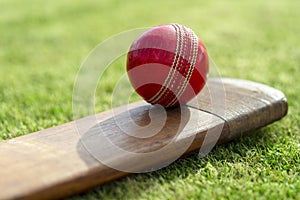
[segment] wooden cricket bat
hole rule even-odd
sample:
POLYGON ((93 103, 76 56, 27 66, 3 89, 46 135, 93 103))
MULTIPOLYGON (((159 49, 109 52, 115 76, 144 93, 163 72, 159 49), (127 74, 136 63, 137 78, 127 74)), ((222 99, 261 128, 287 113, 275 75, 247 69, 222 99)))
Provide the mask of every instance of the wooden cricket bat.
POLYGON ((92 124, 89 117, 16 138, 0 143, 0 199, 51 199, 64 197, 84 191, 90 188, 122 177, 132 172, 141 172, 165 166, 185 154, 198 151, 203 154, 208 153, 217 141, 218 144, 228 142, 235 138, 240 137, 242 133, 250 132, 280 119, 286 115, 288 107, 286 98, 283 93, 268 86, 248 81, 223 78, 225 79, 209 79, 206 87, 202 90, 197 99, 180 108, 167 109, 164 115, 154 111, 151 119, 152 106, 142 101, 128 105, 129 111, 125 112, 123 107, 97 114, 92 124), (214 106, 211 99, 217 97, 222 94, 225 100, 223 105, 217 101, 214 106), (115 146, 127 152, 133 152, 133 155, 119 154, 116 150, 115 146), (136 137, 153 131, 158 133, 150 137, 136 137), (161 124, 165 120, 162 127, 157 132, 155 123, 161 124), (108 166, 115 166, 125 172, 108 166), (131 122, 134 122, 138 126, 133 126, 131 122), (145 158, 137 155, 145 154, 145 158), (156 154, 162 149, 162 153, 156 154))

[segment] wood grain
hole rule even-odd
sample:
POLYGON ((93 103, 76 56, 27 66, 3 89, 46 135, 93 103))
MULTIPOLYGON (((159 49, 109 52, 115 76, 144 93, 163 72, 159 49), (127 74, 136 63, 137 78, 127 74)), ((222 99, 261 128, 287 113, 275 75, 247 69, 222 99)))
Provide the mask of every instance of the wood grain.
POLYGON ((143 172, 164 167, 184 154, 201 149, 200 153, 207 154, 216 142, 225 143, 245 133, 279 120, 287 114, 287 100, 282 92, 264 85, 247 81, 231 79, 210 79, 207 85, 197 98, 186 106, 170 109, 165 112, 157 107, 151 106, 142 101, 131 104, 127 107, 122 107, 45 130, 23 136, 0 143, 0 199, 50 199, 68 196, 121 177, 131 172, 143 172), (118 170, 107 166, 117 166, 118 170))

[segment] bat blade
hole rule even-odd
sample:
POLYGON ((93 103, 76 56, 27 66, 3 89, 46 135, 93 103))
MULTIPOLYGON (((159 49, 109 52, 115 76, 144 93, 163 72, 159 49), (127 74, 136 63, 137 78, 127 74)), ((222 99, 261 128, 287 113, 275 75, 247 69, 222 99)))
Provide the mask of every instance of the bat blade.
POLYGON ((0 189, 0 199, 14 199, 18 198, 31 199, 49 199, 65 197, 118 178, 135 171, 140 172, 162 167, 167 165, 184 154, 201 150, 206 154, 216 143, 223 143, 228 142, 246 132, 250 132, 280 119, 286 115, 288 107, 286 98, 282 92, 264 85, 248 81, 224 78, 226 79, 210 79, 205 89, 199 94, 198 98, 186 105, 179 108, 170 109, 165 112, 158 110, 142 101, 131 104, 127 106, 103 112, 96 115, 16 138, 0 143, 0 189), (163 149, 161 155, 154 154, 163 149), (218 101, 212 102, 215 97, 219 97, 218 101), (124 150, 119 153, 118 149, 124 150), (146 156, 136 156, 141 154, 146 156))

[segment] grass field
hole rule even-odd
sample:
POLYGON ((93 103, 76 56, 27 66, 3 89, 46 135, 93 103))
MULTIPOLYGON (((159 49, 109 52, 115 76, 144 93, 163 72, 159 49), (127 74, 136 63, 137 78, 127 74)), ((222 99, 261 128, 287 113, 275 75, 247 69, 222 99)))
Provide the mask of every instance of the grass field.
MULTIPOLYGON (((228 144, 216 147, 209 155, 201 160, 195 155, 182 159, 163 169, 155 172, 130 176, 94 189, 70 199, 166 199, 245 199, 300 199, 300 34, 300 0, 270 1, 249 0, 245 1, 151 1, 147 0, 135 1, 107 0, 98 1, 62 0, 49 1, 31 0, 0 0, 0 140, 4 140, 64 123, 73 119, 72 108, 73 83, 81 63, 91 50, 99 43, 110 36, 126 30, 141 27, 146 27, 175 22, 191 27, 205 43, 211 56, 217 64, 222 76, 246 79, 263 83, 282 90, 287 96, 289 103, 289 115, 279 122, 259 130, 248 136, 228 144)), ((108 109, 110 105, 109 98, 114 80, 107 76, 104 80, 104 92, 98 94, 96 108, 98 112, 108 109)), ((116 77, 125 71, 124 60, 115 64, 113 73, 116 77)))

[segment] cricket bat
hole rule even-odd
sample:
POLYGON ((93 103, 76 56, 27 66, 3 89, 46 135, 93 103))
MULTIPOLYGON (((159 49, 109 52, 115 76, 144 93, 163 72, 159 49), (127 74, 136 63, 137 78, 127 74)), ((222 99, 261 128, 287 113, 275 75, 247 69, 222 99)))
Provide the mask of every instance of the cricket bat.
POLYGON ((151 171, 166 166, 182 156, 194 152, 199 152, 202 156, 207 154, 212 149, 214 145, 228 142, 245 134, 281 119, 287 114, 288 107, 287 100, 282 92, 265 85, 248 81, 226 78, 220 79, 209 79, 206 86, 194 100, 179 108, 173 108, 162 111, 143 101, 136 102, 129 105, 107 111, 55 127, 8 140, 0 143, 0 199, 57 199, 79 193, 91 188, 119 178, 131 173, 151 171), (213 99, 221 95, 224 100, 213 103, 213 99))

